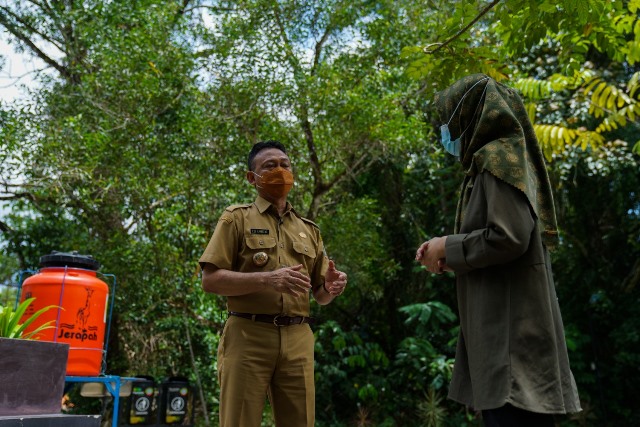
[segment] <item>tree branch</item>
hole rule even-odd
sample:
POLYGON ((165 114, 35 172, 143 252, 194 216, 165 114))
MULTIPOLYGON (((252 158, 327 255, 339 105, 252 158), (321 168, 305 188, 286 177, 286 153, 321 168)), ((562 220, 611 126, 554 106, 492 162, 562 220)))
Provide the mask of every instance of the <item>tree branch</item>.
POLYGON ((58 63, 47 55, 41 50, 18 28, 11 22, 9 21, 4 13, 0 13, 0 25, 4 26, 9 32, 29 47, 32 52, 46 63, 61 73, 61 75, 68 79, 71 75, 67 68, 58 63))
POLYGON ((436 52, 446 46, 454 40, 461 36, 463 34, 471 27, 483 16, 491 9, 502 0, 495 0, 488 5, 468 24, 454 35, 442 43, 435 43, 431 44, 424 48, 424 53, 428 54, 432 54, 436 52), (437 47, 432 50, 428 50, 428 48, 437 44, 437 47))
POLYGON ((208 416, 208 412, 206 404, 206 400, 204 397, 203 389, 198 367, 196 361, 193 348, 192 341, 189 329, 188 320, 185 320, 185 326, 186 334, 189 350, 190 357, 192 365, 195 375, 203 411, 204 416, 205 420, 205 427, 210 425, 208 416))
POLYGON ((229 7, 220 7, 205 5, 198 5, 187 8, 186 7, 183 11, 185 14, 189 12, 193 11, 197 9, 207 9, 212 10, 216 12, 234 12, 239 10, 240 9, 229 7))
POLYGON ((28 199, 35 200, 35 197, 30 193, 25 192, 21 192, 19 193, 14 193, 10 195, 0 195, 0 200, 9 200, 28 199))
POLYGON ((314 58, 313 65, 311 72, 312 75, 314 75, 318 67, 322 49, 324 44, 328 38, 331 32, 330 28, 327 27, 320 40, 316 43, 315 48, 314 58))
MULTIPOLYGON (((494 1, 481 10, 477 16, 468 24, 451 37, 443 42, 441 43, 431 43, 423 48, 423 52, 426 54, 433 54, 449 44, 460 36, 470 28, 483 16, 491 9, 498 4, 502 0, 494 0, 494 1), (432 50, 429 49, 434 46, 437 46, 432 50)), ((428 86, 428 82, 425 82, 422 86, 400 102, 401 107, 405 110, 405 115, 408 115, 406 107, 410 99, 423 93, 428 86)))
POLYGON ((314 183, 312 206, 310 208, 310 212, 315 212, 317 209, 317 198, 327 191, 322 179, 321 164, 317 154, 312 127, 309 118, 309 109, 306 101, 305 86, 299 83, 297 77, 301 72, 300 65, 292 50, 290 42, 286 34, 286 30, 281 18, 279 9, 276 7, 274 11, 274 17, 276 24, 279 29, 281 38, 290 64, 293 69, 294 77, 298 85, 299 91, 299 115, 300 125, 304 134, 307 145, 314 183))
POLYGON ((61 51, 64 51, 60 45, 61 41, 46 35, 37 29, 32 26, 20 16, 5 7, 1 7, 4 11, 12 17, 17 22, 31 33, 36 34, 44 40, 52 44, 61 51))

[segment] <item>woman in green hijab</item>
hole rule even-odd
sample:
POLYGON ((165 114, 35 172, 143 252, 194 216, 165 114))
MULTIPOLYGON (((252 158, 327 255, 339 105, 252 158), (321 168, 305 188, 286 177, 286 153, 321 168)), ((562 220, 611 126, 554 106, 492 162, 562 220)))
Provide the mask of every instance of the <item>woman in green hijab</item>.
POLYGON ((443 124, 441 132, 443 146, 451 154, 458 157, 466 173, 462 184, 455 222, 454 234, 430 239, 418 248, 415 258, 432 273, 451 271, 456 273, 458 306, 461 325, 449 397, 481 412, 486 426, 554 426, 554 415, 581 411, 578 393, 569 365, 562 320, 554 286, 548 249, 556 245, 558 236, 552 193, 543 156, 521 99, 515 91, 482 74, 473 74, 462 79, 435 96, 435 106, 443 124))

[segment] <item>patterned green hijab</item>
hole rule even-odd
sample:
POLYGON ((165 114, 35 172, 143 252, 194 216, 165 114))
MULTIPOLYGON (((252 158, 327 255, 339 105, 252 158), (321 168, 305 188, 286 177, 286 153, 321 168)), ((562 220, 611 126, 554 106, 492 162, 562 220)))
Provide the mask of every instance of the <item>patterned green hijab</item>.
POLYGON ((471 192, 471 184, 476 175, 486 171, 523 192, 526 196, 537 218, 543 241, 551 249, 557 244, 558 233, 552 193, 543 155, 522 101, 516 91, 501 84, 483 74, 473 74, 459 80, 451 86, 435 95, 434 103, 443 125, 450 119, 449 126, 452 139, 457 138, 462 132, 460 160, 467 174, 462 186, 455 222, 455 231, 459 232, 471 192))

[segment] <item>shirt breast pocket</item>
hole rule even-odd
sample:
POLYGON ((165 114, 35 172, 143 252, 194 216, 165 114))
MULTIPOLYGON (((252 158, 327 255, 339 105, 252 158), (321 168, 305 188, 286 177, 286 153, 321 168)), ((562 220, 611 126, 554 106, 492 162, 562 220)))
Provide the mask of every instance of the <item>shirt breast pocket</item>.
POLYGON ((300 254, 313 259, 316 257, 316 249, 307 243, 300 242, 294 241, 293 244, 293 248, 296 253, 300 254))
POLYGON ((249 249, 256 250, 262 250, 271 249, 276 246, 276 240, 274 237, 254 236, 246 237, 245 240, 246 245, 249 249))

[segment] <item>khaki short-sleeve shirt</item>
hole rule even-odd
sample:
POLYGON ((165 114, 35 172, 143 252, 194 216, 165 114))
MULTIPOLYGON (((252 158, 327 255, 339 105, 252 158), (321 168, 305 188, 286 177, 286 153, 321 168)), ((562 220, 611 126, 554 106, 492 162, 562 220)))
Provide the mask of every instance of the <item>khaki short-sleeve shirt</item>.
MULTIPOLYGON (((302 273, 309 276, 314 290, 323 285, 328 263, 319 229, 316 224, 298 215, 288 203, 286 212, 280 218, 276 209, 265 199, 258 197, 253 204, 235 205, 226 208, 220 218, 210 241, 199 261, 203 269, 205 263, 209 263, 220 269, 242 272, 263 272, 303 264, 302 273), (266 254, 266 262, 262 265, 266 254)), ((293 316, 310 316, 309 297, 296 297, 278 292, 268 287, 263 290, 251 294, 227 297, 227 307, 229 311, 257 314, 283 314, 293 316)))

